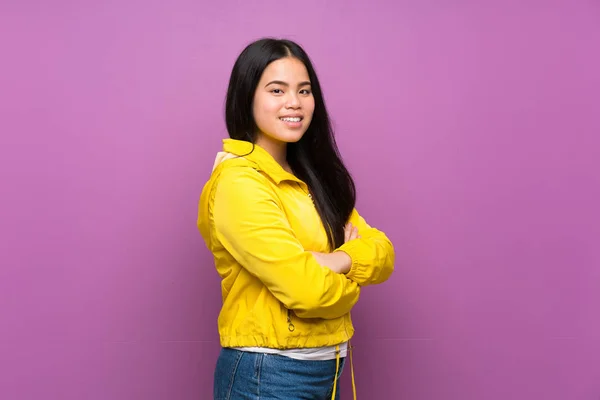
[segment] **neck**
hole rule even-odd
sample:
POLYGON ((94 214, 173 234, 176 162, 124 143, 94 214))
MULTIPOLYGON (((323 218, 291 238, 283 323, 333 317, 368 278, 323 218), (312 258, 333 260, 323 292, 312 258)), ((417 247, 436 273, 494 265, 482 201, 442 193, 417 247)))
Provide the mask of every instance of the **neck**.
POLYGON ((287 161, 287 143, 275 140, 270 138, 263 134, 259 134, 256 143, 258 145, 270 154, 278 164, 280 164, 285 171, 292 172, 287 161))

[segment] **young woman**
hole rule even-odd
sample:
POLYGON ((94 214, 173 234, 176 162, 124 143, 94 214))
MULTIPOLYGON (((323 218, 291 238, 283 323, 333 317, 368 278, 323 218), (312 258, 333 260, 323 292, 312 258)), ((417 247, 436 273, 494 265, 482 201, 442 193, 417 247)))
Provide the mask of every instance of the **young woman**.
POLYGON ((385 282, 394 270, 394 248, 384 233, 368 225, 355 209, 355 185, 338 152, 318 79, 308 56, 298 44, 287 40, 263 39, 251 44, 240 54, 233 68, 227 93, 225 118, 230 139, 223 139, 223 150, 217 154, 211 177, 203 189, 199 206, 198 227, 220 273, 223 305, 217 322, 222 349, 216 365, 214 380, 214 398, 219 400, 240 399, 339 399, 338 381, 348 352, 348 343, 354 332, 350 312, 357 301, 362 287, 385 282))

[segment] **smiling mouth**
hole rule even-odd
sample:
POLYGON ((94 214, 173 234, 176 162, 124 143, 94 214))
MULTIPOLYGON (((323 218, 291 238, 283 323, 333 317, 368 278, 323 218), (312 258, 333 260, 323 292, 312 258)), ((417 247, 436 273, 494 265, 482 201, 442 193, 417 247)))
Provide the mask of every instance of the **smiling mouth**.
POLYGON ((283 117, 279 119, 285 122, 298 122, 302 121, 303 118, 301 117, 283 117))

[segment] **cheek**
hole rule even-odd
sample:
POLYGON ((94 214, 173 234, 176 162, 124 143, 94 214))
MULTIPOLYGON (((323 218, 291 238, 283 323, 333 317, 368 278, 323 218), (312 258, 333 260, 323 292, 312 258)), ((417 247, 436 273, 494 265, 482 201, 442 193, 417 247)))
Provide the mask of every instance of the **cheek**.
POLYGON ((253 107, 254 119, 258 129, 264 132, 273 132, 275 124, 280 108, 279 103, 277 99, 260 97, 262 98, 256 98, 253 107))
POLYGON ((315 106, 314 99, 311 99, 313 100, 307 102, 304 107, 306 113, 309 113, 311 116, 311 118, 313 113, 314 113, 315 106))
POLYGON ((278 112, 281 107, 278 100, 273 98, 261 98, 259 102, 255 103, 255 108, 254 106, 255 113, 261 113, 262 117, 267 118, 271 117, 278 112))

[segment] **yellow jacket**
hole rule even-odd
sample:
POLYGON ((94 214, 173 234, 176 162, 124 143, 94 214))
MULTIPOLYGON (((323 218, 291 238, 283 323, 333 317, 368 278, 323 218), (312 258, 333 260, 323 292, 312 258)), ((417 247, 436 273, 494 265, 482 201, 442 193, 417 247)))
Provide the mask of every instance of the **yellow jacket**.
POLYGON ((360 238, 348 242, 339 248, 352 258, 352 268, 347 274, 338 274, 319 264, 310 251, 330 252, 326 233, 308 192, 306 184, 287 172, 262 147, 244 141, 225 139, 223 151, 218 153, 211 177, 204 187, 200 198, 197 225, 208 248, 213 254, 217 271, 222 279, 221 287, 223 304, 218 320, 220 340, 223 347, 240 347, 251 346, 284 349, 336 345, 348 341, 354 334, 350 311, 359 298, 361 286, 380 283, 388 279, 394 268, 394 248, 385 234, 372 227, 354 210, 349 221, 358 228, 360 238))

